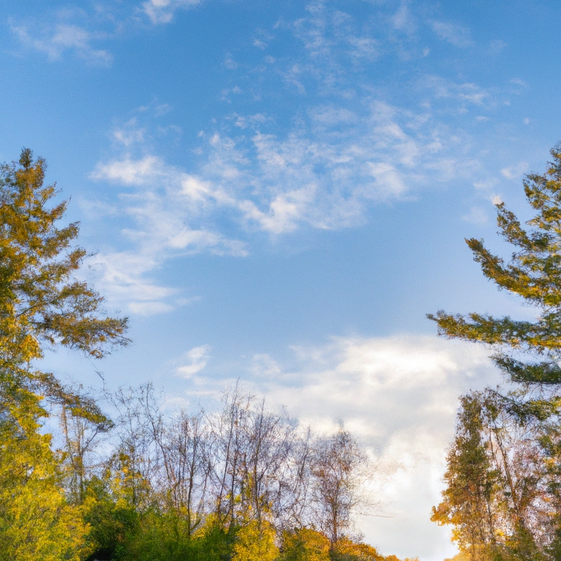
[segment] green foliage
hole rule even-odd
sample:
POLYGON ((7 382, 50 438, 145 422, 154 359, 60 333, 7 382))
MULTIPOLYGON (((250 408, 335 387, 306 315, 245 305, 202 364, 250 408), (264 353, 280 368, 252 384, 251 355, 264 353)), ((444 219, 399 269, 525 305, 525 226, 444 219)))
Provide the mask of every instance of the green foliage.
POLYGON ((34 161, 30 150, 24 148, 18 163, 5 164, 0 167, 0 293, 0 361, 6 368, 42 357, 44 344, 57 344, 78 349, 96 358, 104 357, 110 344, 125 344, 129 341, 124 336, 128 320, 108 317, 99 317, 100 305, 103 299, 84 282, 75 279, 73 275, 82 264, 87 252, 80 248, 72 248, 71 244, 78 234, 78 225, 74 223, 59 229, 55 224, 63 218, 68 203, 63 202, 49 208, 49 204, 56 194, 55 186, 43 186, 46 164, 42 158, 34 161))
POLYGON ((139 516, 136 509, 127 498, 127 493, 123 493, 111 472, 107 471, 104 478, 95 477, 89 480, 86 489, 86 495, 83 507, 89 530, 87 537, 88 546, 91 551, 101 553, 114 559, 120 559, 124 557, 139 527, 139 516))
POLYGON ((546 551, 550 548, 556 500, 552 484, 558 479, 547 466, 551 459, 544 455, 543 439, 544 425, 542 421, 525 415, 517 417, 506 406, 511 396, 502 396, 494 391, 488 390, 484 392, 475 392, 462 397, 455 438, 448 455, 445 479, 446 487, 442 494, 443 501, 433 511, 432 520, 440 524, 450 524, 454 527, 452 535, 457 542, 461 551, 474 561, 515 561, 528 559, 539 560, 551 559, 546 551))
POLYGON ((458 414, 458 421, 455 439, 446 459, 448 467, 444 477, 447 486, 443 493, 443 502, 433 509, 431 520, 441 525, 450 524, 454 525, 453 539, 457 541, 461 550, 470 551, 474 560, 485 559, 486 551, 495 544, 495 529, 489 506, 495 493, 498 474, 493 471, 487 452, 487 444, 482 437, 483 421, 482 404, 477 394, 461 397, 461 408, 458 414))
POLYGON ((503 203, 497 205, 497 222, 500 236, 515 249, 508 263, 488 250, 482 240, 468 239, 467 243, 486 277, 497 285, 535 308, 537 313, 535 321, 523 321, 477 313, 463 315, 440 312, 427 316, 437 323, 439 335, 492 345, 494 352, 492 359, 509 380, 521 384, 520 390, 502 395, 494 390, 463 397, 455 439, 447 459, 446 486, 441 504, 433 510, 432 521, 454 525, 453 538, 457 540, 463 555, 471 560, 513 561, 559 559, 561 530, 561 424, 559 387, 561 374, 561 144, 550 151, 553 159, 545 174, 529 174, 524 181, 525 196, 535 215, 525 227, 503 203))
POLYGON ((514 381, 544 385, 561 383, 561 368, 559 364, 561 339, 561 145, 551 151, 553 161, 544 175, 529 174, 524 182, 525 195, 530 205, 537 213, 528 223, 529 229, 524 229, 516 216, 501 203, 497 205, 499 234, 516 249, 508 263, 485 248, 482 240, 471 239, 466 240, 485 276, 497 284, 501 288, 519 296, 540 311, 535 322, 514 320, 509 317, 496 318, 491 315, 472 313, 465 316, 448 314, 442 311, 428 317, 437 322, 439 334, 452 338, 483 342, 496 346, 498 350, 493 358, 500 369, 514 381), (514 354, 519 352, 528 354, 529 359, 524 361, 514 354))
POLYGON ((190 558, 194 561, 230 561, 236 538, 237 528, 231 525, 227 530, 219 523, 217 517, 211 514, 207 518, 203 526, 196 532, 190 545, 190 558))

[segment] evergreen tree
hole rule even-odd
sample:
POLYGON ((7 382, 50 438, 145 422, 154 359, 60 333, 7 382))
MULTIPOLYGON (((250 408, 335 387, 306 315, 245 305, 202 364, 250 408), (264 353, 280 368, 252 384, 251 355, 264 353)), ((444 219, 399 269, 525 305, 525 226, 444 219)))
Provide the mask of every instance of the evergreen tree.
POLYGON ((30 150, 23 149, 18 163, 0 165, 0 559, 42 559, 46 561, 62 559, 78 559, 85 544, 81 507, 68 503, 63 489, 60 458, 51 451, 50 436, 41 433, 42 419, 48 415, 43 397, 64 405, 71 414, 80 415, 96 423, 104 422, 97 406, 66 390, 54 375, 40 371, 34 366, 43 356, 45 348, 60 345, 79 350, 95 358, 101 358, 115 345, 126 344, 127 319, 103 317, 100 309, 103 298, 75 276, 86 256, 85 250, 71 246, 78 234, 77 223, 58 228, 56 223, 63 218, 67 203, 51 204, 57 193, 54 186, 43 186, 46 165, 43 159, 34 160, 30 150))
POLYGON ((483 240, 471 239, 466 240, 485 276, 497 284, 499 288, 518 295, 538 309, 538 317, 534 322, 515 320, 507 316, 500 318, 485 314, 472 313, 465 316, 448 314, 442 311, 427 316, 437 322, 439 334, 452 338, 483 342, 493 345, 499 350, 492 357, 500 369, 516 382, 546 385, 561 383, 561 367, 559 362, 561 346, 561 144, 551 150, 553 160, 544 175, 529 174, 524 181, 525 196, 537 215, 527 223, 530 228, 524 228, 516 216, 501 203, 497 205, 499 234, 516 249, 508 263, 485 248, 483 240))
POLYGON ((42 358, 45 344, 60 345, 80 350, 95 358, 102 358, 113 345, 127 344, 128 340, 124 336, 127 326, 127 319, 100 316, 100 307, 104 299, 82 281, 74 277, 87 254, 84 249, 70 246, 78 234, 78 225, 74 223, 58 229, 56 223, 63 218, 67 205, 66 201, 52 207, 48 206, 57 193, 54 185, 43 186, 46 164, 42 158, 34 161, 30 150, 24 148, 18 163, 0 165, 0 369, 10 369, 13 365, 26 363, 42 358))

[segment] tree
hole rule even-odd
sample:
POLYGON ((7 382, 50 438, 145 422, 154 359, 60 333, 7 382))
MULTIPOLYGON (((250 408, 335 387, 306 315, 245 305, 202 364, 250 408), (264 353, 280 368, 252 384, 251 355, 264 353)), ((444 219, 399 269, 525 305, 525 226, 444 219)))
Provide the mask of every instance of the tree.
POLYGON ((0 388, 0 558, 5 559, 57 561, 61 559, 77 561, 84 550, 86 527, 83 522, 80 509, 67 503, 57 470, 58 466, 57 458, 50 448, 50 436, 39 433, 40 423, 43 412, 37 396, 23 388, 3 383, 0 388))
POLYGON ((488 442, 499 477, 503 514, 503 525, 508 529, 507 536, 502 542, 502 550, 509 559, 558 558, 561 543, 559 490, 561 486, 559 438, 561 362, 561 143, 551 150, 552 161, 544 174, 529 174, 524 181, 525 196, 536 215, 523 227, 517 217, 502 203, 497 205, 497 221, 501 237, 515 248, 508 263, 487 249, 482 240, 470 239, 466 240, 485 276, 499 287, 517 295, 537 310, 535 321, 523 321, 472 312, 466 316, 441 312, 427 317, 437 322, 439 335, 489 344, 495 351, 491 358, 509 380, 521 384, 523 390, 503 396, 497 393, 493 408, 487 407, 488 442))
POLYGON ((362 486, 364 482, 365 470, 368 464, 366 456, 350 433, 340 426, 340 429, 330 437, 318 440, 315 449, 315 456, 312 470, 313 478, 314 523, 317 528, 327 535, 333 548, 341 538, 349 538, 348 533, 352 525, 352 516, 357 506, 366 502, 362 486))
POLYGON ((279 556, 279 550, 275 543, 275 529, 269 521, 252 518, 237 531, 236 540, 233 549, 232 561, 274 561, 279 556))
POLYGON ((46 164, 42 158, 34 161, 31 150, 23 149, 18 163, 0 165, 0 420, 2 437, 0 443, 0 557, 8 559, 74 559, 78 556, 85 527, 82 522, 80 508, 67 503, 61 481, 60 462, 50 448, 50 436, 41 433, 42 420, 48 414, 43 402, 44 397, 64 406, 69 413, 101 422, 98 409, 64 388, 54 375, 37 370, 33 365, 42 358, 46 347, 60 345, 79 350, 94 358, 102 358, 115 345, 126 345, 127 318, 104 317, 101 311, 102 297, 75 276, 86 256, 85 250, 71 246, 78 234, 78 225, 74 223, 61 228, 56 225, 64 216, 67 202, 49 206, 57 193, 55 186, 43 186, 46 164))
POLYGON ((481 399, 476 395, 462 396, 455 439, 447 457, 447 470, 443 479, 448 487, 442 492, 443 500, 437 507, 433 507, 431 520, 441 525, 454 524, 453 540, 457 541, 461 551, 468 552, 470 561, 487 560, 490 549, 495 546, 496 530, 496 514, 493 505, 498 475, 492 468, 487 443, 482 435, 484 424, 481 399))
POLYGON ((296 530, 286 531, 283 533, 281 561, 330 561, 330 549, 331 545, 329 539, 324 535, 314 530, 307 528, 301 528, 296 530))
MULTIPOLYGON (((79 350, 95 358, 101 358, 109 352, 114 345, 126 345, 129 340, 125 337, 127 318, 103 317, 100 310, 103 298, 83 281, 76 279, 74 275, 80 268, 87 254, 84 249, 70 246, 79 233, 77 222, 58 229, 56 223, 63 218, 67 205, 67 201, 48 207, 57 193, 54 185, 43 186, 46 164, 42 158, 34 161, 31 150, 23 149, 18 163, 0 165, 0 371, 11 371, 15 365, 27 364, 43 357, 45 345, 60 345, 79 350)), ((48 388, 54 386, 52 378, 38 375, 29 369, 25 375, 48 388)))
POLYGON ((104 415, 93 397, 83 390, 83 386, 78 386, 71 389, 76 404, 72 406, 67 400, 60 405, 58 413, 61 431, 59 445, 62 445, 63 459, 62 464, 63 482, 69 498, 75 505, 84 503, 87 483, 100 469, 102 464, 101 457, 95 453, 102 437, 106 437, 113 427, 113 422, 104 415))
POLYGON ((253 396, 244 393, 237 387, 223 396, 223 408, 220 413, 209 418, 211 429, 211 444, 209 448, 209 460, 211 468, 211 493, 214 497, 215 511, 224 526, 228 527, 251 511, 253 517, 260 523, 262 519, 271 516, 279 526, 293 514, 293 491, 299 485, 288 478, 298 439, 294 424, 285 412, 276 413, 266 410, 264 401, 257 402, 253 396))
POLYGON ((487 343, 494 346, 498 351, 492 357, 498 367, 514 381, 544 386, 561 383, 560 353, 561 349, 561 144, 550 150, 553 160, 544 175, 529 174, 524 181, 524 190, 529 204, 538 213, 527 223, 530 228, 524 229, 515 215, 501 203, 497 205, 497 221, 500 235, 516 249, 508 263, 485 248, 483 240, 471 239, 466 240, 485 276, 497 284, 499 288, 520 296, 527 302, 538 309, 538 317, 534 322, 514 320, 507 316, 498 318, 486 314, 472 313, 466 316, 448 314, 440 310, 436 315, 428 314, 428 318, 437 322, 439 334, 447 337, 487 343))
POLYGON ((493 390, 462 395, 455 438, 447 457, 447 469, 444 479, 447 486, 442 493, 443 500, 433 511, 431 520, 440 524, 454 525, 453 538, 470 560, 548 560, 547 552, 551 547, 555 522, 554 510, 555 498, 547 465, 551 465, 551 451, 545 456, 543 442, 545 426, 534 418, 518 415, 509 407, 513 402, 516 407, 519 396, 504 396, 493 390))

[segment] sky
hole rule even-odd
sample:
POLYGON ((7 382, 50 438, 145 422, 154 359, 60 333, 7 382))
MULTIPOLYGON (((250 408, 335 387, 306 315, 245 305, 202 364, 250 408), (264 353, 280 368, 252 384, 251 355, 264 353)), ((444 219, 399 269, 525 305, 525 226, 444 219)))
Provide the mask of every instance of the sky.
POLYGON ((97 364, 69 352, 48 353, 45 364, 63 378, 110 389, 151 381, 165 392, 169 407, 209 406, 236 381, 320 431, 331 431, 341 420, 378 460, 379 476, 373 483, 380 504, 376 515, 358 520, 365 539, 383 553, 439 561, 454 554, 449 530, 430 523, 430 508, 439 502, 446 451, 452 437, 459 394, 501 382, 487 358, 488 349, 440 339, 425 313, 477 311, 531 318, 531 310, 485 281, 463 238, 484 238, 491 249, 508 256, 508 248, 497 239, 493 205, 502 201, 523 219, 530 218, 521 189, 524 173, 545 171, 550 149, 561 139, 558 41, 561 4, 552 0, 443 0, 66 0, 5 0, 0 13, 0 161, 17 160, 22 146, 48 161, 48 177, 70 201, 67 220, 81 222, 80 244, 90 252, 83 274, 105 297, 108 311, 130 316, 132 345, 97 364))

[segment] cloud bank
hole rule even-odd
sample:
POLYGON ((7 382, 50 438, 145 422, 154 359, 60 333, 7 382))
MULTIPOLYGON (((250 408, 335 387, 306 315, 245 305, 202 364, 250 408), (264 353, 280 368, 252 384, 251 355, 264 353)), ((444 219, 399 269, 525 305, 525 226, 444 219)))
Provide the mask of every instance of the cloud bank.
MULTIPOLYGON (((270 405, 285 406, 303 425, 310 424, 318 431, 327 432, 335 430, 340 419, 379 461, 379 475, 371 486, 380 504, 377 517, 362 518, 359 525, 370 543, 377 544, 385 554, 393 553, 403 557, 418 555, 427 560, 441 560, 455 552, 449 541, 449 529, 437 527, 429 521, 431 507, 439 502, 445 462, 445 451, 453 435, 458 396, 470 390, 497 384, 500 380, 483 348, 472 344, 453 342, 429 336, 398 335, 378 338, 352 337, 336 337, 325 345, 293 347, 293 358, 282 362, 267 354, 257 354, 240 369, 245 372, 243 384, 250 390, 266 396, 270 405)), ((216 361, 208 360, 207 347, 199 347, 190 351, 183 359, 189 379, 183 395, 187 402, 217 400, 221 389, 230 387, 237 381, 214 375, 222 368, 216 361)), ((176 375, 184 379, 185 373, 179 368, 176 375)), ((175 389, 174 400, 181 393, 175 389)))

